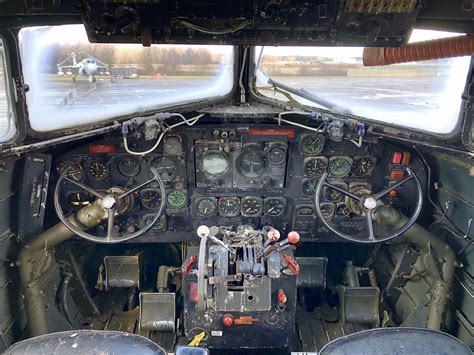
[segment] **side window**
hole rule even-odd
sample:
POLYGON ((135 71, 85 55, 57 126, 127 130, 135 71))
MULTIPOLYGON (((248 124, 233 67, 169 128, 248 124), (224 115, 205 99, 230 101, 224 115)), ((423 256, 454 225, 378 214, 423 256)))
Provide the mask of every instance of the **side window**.
POLYGON ((13 112, 11 102, 11 98, 9 88, 9 81, 7 73, 6 63, 5 48, 2 40, 0 37, 0 143, 6 142, 11 139, 14 135, 16 131, 13 112))

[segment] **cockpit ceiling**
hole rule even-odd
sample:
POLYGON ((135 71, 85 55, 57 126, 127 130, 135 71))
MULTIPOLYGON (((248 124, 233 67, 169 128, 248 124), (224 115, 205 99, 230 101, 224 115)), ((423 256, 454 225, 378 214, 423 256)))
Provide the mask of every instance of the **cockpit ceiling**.
POLYGON ((196 0, 147 0, 125 1, 112 0, 46 1, 7 2, 0 3, 0 22, 2 27, 16 26, 20 23, 35 24, 85 22, 89 38, 93 42, 117 42, 150 44, 155 43, 181 43, 251 45, 294 45, 317 46, 325 45, 384 46, 400 46, 406 42, 414 26, 462 32, 472 32, 472 0, 445 1, 435 0, 317 0, 313 1, 291 0, 278 1, 260 0, 221 1, 217 0, 202 1, 196 0), (8 15, 15 15, 9 22, 8 15))

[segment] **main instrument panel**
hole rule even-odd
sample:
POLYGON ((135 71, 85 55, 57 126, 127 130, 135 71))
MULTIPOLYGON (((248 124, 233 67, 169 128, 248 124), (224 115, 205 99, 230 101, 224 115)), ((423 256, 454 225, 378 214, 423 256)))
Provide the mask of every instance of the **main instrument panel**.
MULTIPOLYGON (((232 226, 251 224, 257 229, 268 224, 277 228, 283 233, 293 229, 300 233, 304 241, 325 242, 344 241, 325 228, 315 214, 314 195, 318 179, 327 171, 331 184, 360 196, 385 188, 404 177, 404 167, 409 166, 425 181, 423 166, 409 151, 382 141, 365 142, 360 146, 351 141, 335 142, 322 134, 301 129, 279 126, 230 124, 217 127, 204 126, 183 128, 165 136, 162 143, 153 153, 142 157, 126 153, 118 136, 109 136, 100 141, 82 146, 61 156, 55 164, 58 175, 69 167, 68 175, 73 181, 83 182, 99 190, 113 188, 125 190, 150 179, 152 167, 159 173, 166 187, 165 201, 162 201, 157 185, 152 184, 133 195, 118 223, 131 232, 148 222, 162 202, 166 204, 165 213, 149 232, 136 240, 153 242, 186 241, 195 237, 192 232, 201 224, 232 226)), ((322 198, 321 211, 325 217, 344 231, 364 230, 364 219, 361 215, 360 207, 337 190, 324 188, 322 198)), ((91 202, 94 198, 69 182, 60 201, 65 211, 72 212, 91 202)), ((412 186, 406 185, 387 196, 384 202, 408 213, 414 197, 412 186)), ((139 151, 145 143, 137 139, 131 146, 139 151)))

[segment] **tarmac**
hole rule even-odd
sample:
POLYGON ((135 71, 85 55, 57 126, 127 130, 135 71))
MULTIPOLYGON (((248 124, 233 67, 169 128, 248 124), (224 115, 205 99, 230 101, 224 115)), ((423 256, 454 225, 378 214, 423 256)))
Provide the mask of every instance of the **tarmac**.
MULTIPOLYGON (((438 104, 445 99, 444 77, 427 77, 400 78, 374 77, 370 78, 360 77, 331 77, 290 77, 274 78, 297 89, 302 88, 338 105, 358 114, 375 107, 377 112, 388 112, 395 113, 400 111, 427 116, 438 109, 438 104)), ((66 110, 71 109, 84 111, 84 115, 99 109, 107 105, 126 105, 139 100, 153 100, 166 101, 167 97, 174 98, 206 88, 209 82, 202 78, 170 79, 123 79, 97 78, 97 83, 90 85, 86 79, 79 76, 75 83, 69 78, 63 77, 48 81, 46 90, 41 91, 36 99, 44 106, 45 110, 66 110)), ((5 112, 6 102, 6 95, 0 87, 0 136, 6 124, 5 118, 1 113, 5 112)), ((36 88, 31 87, 32 93, 36 88)), ((384 117, 378 118, 383 121, 384 117)))

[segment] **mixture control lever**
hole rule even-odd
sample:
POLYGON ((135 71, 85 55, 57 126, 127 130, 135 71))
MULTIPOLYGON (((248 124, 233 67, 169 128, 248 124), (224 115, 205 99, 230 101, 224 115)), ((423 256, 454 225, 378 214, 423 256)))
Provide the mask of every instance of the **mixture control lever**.
POLYGON ((270 244, 265 247, 263 252, 263 256, 267 256, 271 254, 276 252, 280 252, 284 250, 291 249, 296 244, 300 241, 300 237, 299 233, 295 231, 292 231, 288 233, 287 238, 279 242, 274 244, 270 244))

